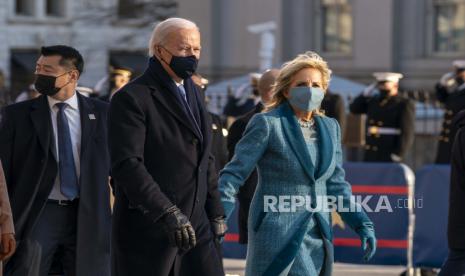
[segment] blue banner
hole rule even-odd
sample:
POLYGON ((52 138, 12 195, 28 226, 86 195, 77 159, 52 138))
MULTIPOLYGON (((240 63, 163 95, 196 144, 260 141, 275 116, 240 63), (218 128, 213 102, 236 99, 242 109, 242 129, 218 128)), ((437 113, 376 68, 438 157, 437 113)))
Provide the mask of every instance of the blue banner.
MULTIPOLYGON (((373 212, 368 212, 368 215, 375 225, 376 236, 378 241, 378 246, 376 254, 368 264, 389 265, 406 265, 408 249, 409 215, 408 203, 409 193, 409 186, 412 187, 414 180, 414 176, 411 170, 406 166, 402 164, 390 163, 347 163, 344 165, 346 172, 346 179, 352 186, 353 195, 360 195, 363 197, 372 196, 367 204, 373 212), (381 208, 376 212, 377 206, 381 208)), ((335 253, 335 261, 346 263, 367 263, 362 260, 363 252, 360 246, 359 238, 352 229, 351 229, 335 215, 333 213, 333 222, 335 253)))
POLYGON ((422 205, 415 208, 415 228, 413 240, 413 263, 414 267, 430 267, 437 268, 441 267, 447 256, 448 251, 447 242, 447 224, 450 180, 450 165, 428 165, 419 170, 416 175, 415 196, 417 200, 422 200, 422 205))

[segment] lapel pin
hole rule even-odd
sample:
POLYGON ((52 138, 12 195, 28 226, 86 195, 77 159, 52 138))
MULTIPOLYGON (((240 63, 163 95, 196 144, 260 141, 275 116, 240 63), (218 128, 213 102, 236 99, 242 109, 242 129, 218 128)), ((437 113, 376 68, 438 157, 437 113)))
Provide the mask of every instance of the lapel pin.
POLYGON ((95 120, 96 118, 94 114, 90 114, 88 115, 90 120, 95 120))

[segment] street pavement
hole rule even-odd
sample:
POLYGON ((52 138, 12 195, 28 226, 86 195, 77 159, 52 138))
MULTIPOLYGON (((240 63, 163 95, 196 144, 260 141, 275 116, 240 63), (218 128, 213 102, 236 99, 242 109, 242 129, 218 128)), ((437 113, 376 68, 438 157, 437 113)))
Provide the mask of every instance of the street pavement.
MULTIPOLYGON (((333 276, 390 276, 399 275, 406 268, 398 266, 382 266, 360 265, 346 264, 336 263, 334 267, 333 276)), ((224 259, 224 265, 226 273, 232 275, 244 276, 245 260, 229 259, 224 259)))

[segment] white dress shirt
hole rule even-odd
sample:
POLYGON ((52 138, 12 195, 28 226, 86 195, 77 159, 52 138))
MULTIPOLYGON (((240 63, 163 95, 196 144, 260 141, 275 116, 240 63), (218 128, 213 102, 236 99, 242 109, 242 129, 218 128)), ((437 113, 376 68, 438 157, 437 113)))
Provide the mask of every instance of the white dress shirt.
MULTIPOLYGON (((81 138, 81 123, 79 107, 78 102, 77 91, 72 97, 64 101, 67 105, 64 111, 68 121, 70 132, 72 147, 73 155, 75 163, 76 173, 79 180, 80 175, 80 160, 81 138)), ((62 102, 47 96, 48 100, 53 130, 54 143, 57 162, 59 162, 58 138, 57 131, 57 115, 59 108, 54 104, 62 102)), ((51 193, 49 196, 49 199, 60 200, 69 200, 61 193, 60 184, 59 170, 51 193)))

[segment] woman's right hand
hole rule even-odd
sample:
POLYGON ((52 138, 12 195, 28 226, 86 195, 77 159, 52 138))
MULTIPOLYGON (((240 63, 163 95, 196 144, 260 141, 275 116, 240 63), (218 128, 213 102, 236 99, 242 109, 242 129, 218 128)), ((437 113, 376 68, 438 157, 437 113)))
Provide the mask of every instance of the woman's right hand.
POLYGON ((369 261, 374 255, 376 251, 377 243, 377 241, 373 227, 366 227, 364 228, 363 228, 358 231, 357 232, 360 238, 362 244, 362 248, 365 252, 364 257, 363 256, 364 261, 369 261))

